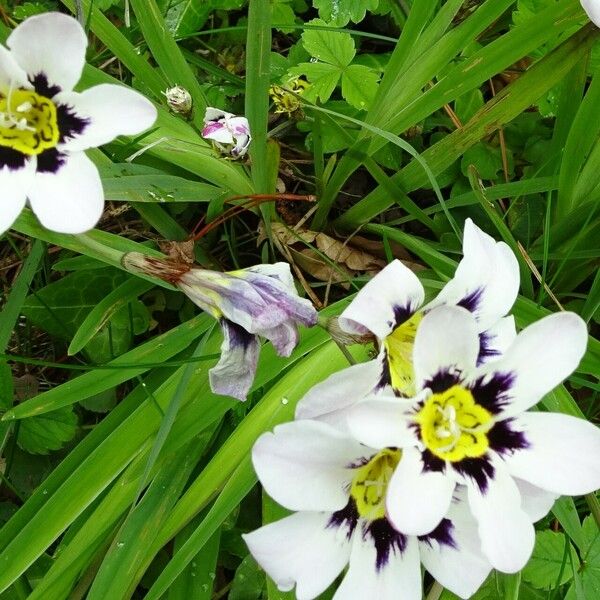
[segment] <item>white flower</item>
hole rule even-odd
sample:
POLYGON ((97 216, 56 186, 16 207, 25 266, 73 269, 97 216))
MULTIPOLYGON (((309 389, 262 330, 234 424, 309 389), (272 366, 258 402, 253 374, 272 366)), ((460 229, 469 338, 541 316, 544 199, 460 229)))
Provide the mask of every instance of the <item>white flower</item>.
POLYGON ((275 427, 274 433, 262 434, 253 448, 252 458, 258 476, 267 493, 279 504, 296 513, 243 536, 253 556, 275 582, 280 591, 290 591, 295 585, 297 600, 311 600, 326 590, 347 565, 348 569, 333 600, 421 600, 421 563, 446 588, 463 598, 468 598, 476 591, 491 570, 489 562, 481 556, 476 524, 459 495, 437 528, 420 537, 403 535, 392 527, 385 514, 385 500, 389 479, 395 468, 404 461, 401 450, 388 448, 378 451, 358 443, 354 439, 324 423, 300 420, 275 427))
POLYGON ((248 120, 244 117, 239 117, 216 108, 208 107, 205 114, 204 121, 205 125, 202 131, 203 138, 212 140, 220 151, 235 158, 243 157, 247 152, 251 139, 250 130, 248 120))
POLYGON ((101 84, 80 93, 72 91, 84 68, 87 37, 76 19, 60 13, 47 13, 26 19, 7 38, 7 48, 0 45, 0 188, 3 192, 0 207, 0 234, 10 228, 28 200, 31 208, 44 226, 54 231, 65 233, 81 233, 93 227, 102 215, 104 196, 98 170, 83 151, 108 142, 122 134, 137 134, 150 126, 156 118, 156 108, 139 93, 119 85, 101 84))
POLYGON ((600 27, 600 0, 580 0, 582 6, 586 13, 590 19, 595 25, 600 27))
POLYGON ((530 516, 524 511, 520 480, 529 483, 526 494, 535 497, 549 508, 558 494, 577 495, 590 492, 600 487, 600 430, 588 421, 561 414, 541 412, 525 412, 574 371, 584 353, 587 337, 585 323, 576 314, 565 312, 546 317, 522 331, 500 359, 477 367, 479 351, 478 324, 469 312, 459 307, 439 307, 424 316, 416 336, 413 354, 416 396, 409 400, 400 400, 393 396, 378 395, 357 404, 349 411, 348 426, 356 438, 376 448, 392 446, 402 449, 403 459, 390 481, 386 513, 397 529, 410 534, 423 535, 435 528, 448 509, 457 485, 466 485, 470 509, 477 520, 484 553, 496 569, 506 572, 516 572, 524 566, 533 549, 534 532, 530 516))
POLYGON ((435 300, 423 307, 424 289, 416 275, 398 260, 392 262, 364 286, 339 318, 339 326, 350 334, 374 334, 378 340, 379 354, 375 360, 356 365, 334 374, 311 390, 298 404, 296 418, 317 418, 344 428, 346 410, 373 391, 380 391, 389 386, 398 397, 414 396, 415 388, 412 361, 412 349, 416 333, 424 314, 439 305, 458 305, 470 310, 476 317, 480 345, 478 360, 481 364, 496 359, 512 341, 516 335, 513 317, 505 317, 516 299, 519 285, 519 269, 515 256, 505 243, 496 241, 482 231, 469 219, 465 223, 463 245, 463 258, 458 265, 454 278, 445 285, 435 300))
POLYGON ((260 347, 258 335, 271 341, 280 356, 289 356, 298 342, 298 324, 313 326, 317 321, 317 313, 309 301, 298 296, 288 264, 282 262, 271 265, 266 264, 224 273, 192 267, 188 264, 150 257, 139 253, 126 253, 122 262, 127 269, 140 271, 165 280, 176 286, 198 306, 220 321, 224 336, 219 363, 209 371, 211 389, 216 393, 231 396, 244 401, 254 379, 260 347))

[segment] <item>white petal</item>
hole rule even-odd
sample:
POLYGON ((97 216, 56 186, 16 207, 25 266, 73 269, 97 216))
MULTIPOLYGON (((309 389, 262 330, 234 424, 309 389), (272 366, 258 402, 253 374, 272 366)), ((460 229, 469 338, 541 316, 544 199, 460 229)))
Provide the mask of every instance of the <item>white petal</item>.
POLYGON ((285 322, 280 325, 271 329, 263 330, 259 333, 271 342, 279 356, 289 357, 294 349, 297 345, 299 340, 299 331, 294 323, 285 322))
POLYGON ((278 279, 282 283, 286 286, 287 290, 291 293, 297 295, 297 290, 295 286, 294 281, 289 264, 284 262, 279 262, 271 264, 267 263, 255 265, 242 270, 261 274, 278 279))
POLYGON ((83 153, 77 153, 67 156, 66 163, 55 173, 36 173, 28 195, 32 209, 44 227, 50 230, 62 233, 82 233, 93 228, 101 217, 104 205, 104 196, 98 170, 89 158, 83 153))
POLYGON ((235 141, 233 135, 227 127, 225 123, 218 122, 216 123, 210 123, 205 126, 202 131, 202 137, 205 139, 209 139, 222 144, 231 144, 235 141))
POLYGON ((337 511, 345 507, 348 502, 349 496, 347 487, 353 476, 351 465, 361 458, 375 454, 351 438, 325 424, 314 421, 303 420, 286 423, 275 427, 274 432, 261 435, 254 445, 252 452, 253 463, 258 476, 267 493, 281 505, 291 510, 337 511))
POLYGON ((587 331, 585 323, 578 315, 568 312, 562 312, 545 317, 529 326, 520 333, 501 359, 483 367, 482 373, 514 373, 514 380, 506 394, 506 406, 502 413, 503 417, 516 415, 530 408, 574 371, 584 354, 587 342, 587 331))
POLYGON ((520 281, 518 263, 514 254, 504 242, 497 242, 474 224, 470 218, 465 223, 463 246, 463 257, 458 266, 453 279, 447 283, 436 299, 432 303, 432 307, 441 304, 458 304, 467 307, 476 315, 480 331, 486 330, 509 311, 517 296, 520 281))
POLYGON ((561 495, 580 495, 592 492, 600 487, 600 429, 586 420, 556 413, 527 412, 516 420, 516 426, 525 433, 529 448, 516 451, 505 459, 510 473, 548 491, 561 495))
POLYGON ((333 374, 322 382, 312 387, 309 391, 298 403, 296 409, 296 419, 315 419, 326 418, 328 422, 336 422, 341 429, 347 429, 346 420, 348 409, 371 393, 375 388, 379 380, 382 366, 377 360, 354 365, 333 374))
POLYGON ((260 344, 257 336, 249 333, 243 328, 222 318, 221 323, 223 334, 223 341, 221 347, 221 355, 217 365, 209 370, 209 378, 211 390, 217 394, 231 396, 244 402, 254 380, 260 349, 260 344))
POLYGON ((482 555, 476 522, 470 512, 465 499, 457 500, 452 503, 446 518, 452 523, 450 533, 454 545, 440 543, 436 540, 429 538, 419 543, 420 554, 423 565, 438 582, 445 588, 462 598, 469 598, 478 590, 489 574, 492 567, 488 560, 482 555))
POLYGON ((418 442, 418 438, 410 427, 410 412, 414 405, 414 400, 407 401, 391 396, 372 396, 348 409, 347 423, 352 435, 363 443, 375 448, 414 446, 418 442))
POLYGON ((327 589, 348 562, 351 545, 344 529, 328 526, 331 515, 326 513, 300 512, 265 526, 253 532, 242 536, 255 559, 274 581, 280 591, 291 591, 296 584, 296 599, 301 600, 311 600, 327 589))
POLYGON ((79 118, 87 120, 87 124, 81 134, 69 139, 63 144, 68 151, 80 151, 90 148, 99 146, 111 141, 120 135, 134 135, 142 132, 150 127, 156 119, 157 112, 155 106, 146 98, 139 93, 131 89, 120 85, 102 84, 88 89, 81 93, 71 92, 60 93, 55 99, 56 102, 69 106, 79 118))
POLYGON ((424 470, 420 452, 415 448, 403 450, 402 457, 390 482, 387 493, 386 502, 386 510, 388 518, 397 530, 408 535, 424 535, 429 533, 437 527, 448 511, 456 484, 452 477, 444 473, 424 470))
POLYGON ((376 566, 377 552, 372 539, 368 533, 363 537, 357 531, 353 538, 349 569, 333 598, 335 600, 421 600, 421 577, 418 545, 415 539, 407 538, 407 545, 402 553, 395 548, 390 551, 387 563, 378 570, 376 566))
POLYGON ((553 506, 559 495, 545 490, 533 485, 526 481, 513 477, 521 495, 521 500, 522 508, 528 515, 533 524, 546 516, 553 506))
POLYGON ((83 29, 76 19, 58 12, 52 12, 30 17, 22 22, 11 34, 7 40, 7 44, 20 66, 32 77, 41 73, 46 76, 50 85, 57 85, 64 91, 70 91, 75 85, 79 81, 85 61, 85 53, 87 45, 87 39, 83 29))
POLYGON ((394 312, 396 308, 414 311, 422 305, 424 297, 424 291, 422 285, 414 273, 398 260, 394 260, 364 286, 340 316, 339 323, 342 328, 350 333, 364 333, 363 328, 357 328, 356 324, 362 325, 381 339, 385 338, 396 326, 394 312))
POLYGON ((230 118, 236 116, 232 113, 229 113, 220 109, 212 107, 207 107, 205 113, 204 119, 204 123, 206 124, 212 121, 216 121, 223 118, 230 118))
POLYGON ((12 170, 7 167, 0 168, 0 235, 10 228, 24 207, 27 194, 35 173, 36 161, 34 158, 26 162, 25 166, 20 169, 12 170))
POLYGON ((451 371, 468 372, 474 370, 479 352, 479 340, 475 318, 466 310, 459 307, 442 306, 432 310, 425 315, 418 328, 413 351, 416 390, 421 389, 424 383, 430 380, 436 375, 443 371, 451 371))
POLYGON ((499 320, 491 327, 484 332, 480 333, 480 343, 483 340, 480 344, 480 353, 478 359, 478 364, 485 364, 499 359, 507 350, 517 337, 514 317, 510 315, 499 320))
POLYGON ((28 80, 26 72, 19 66, 14 57, 4 46, 0 45, 0 91, 6 95, 10 87, 23 88, 28 89, 32 87, 28 80))
POLYGON ((468 480, 468 497, 471 510, 477 521, 483 552, 495 569, 507 573, 514 573, 523 568, 531 555, 535 540, 534 528, 529 517, 521 506, 521 498, 517 486, 500 461, 495 461, 493 466, 495 470, 493 477, 487 479, 487 489, 483 492, 472 480, 468 480))
POLYGON ((580 0, 582 6, 590 19, 596 26, 600 26, 600 2, 597 0, 580 0))

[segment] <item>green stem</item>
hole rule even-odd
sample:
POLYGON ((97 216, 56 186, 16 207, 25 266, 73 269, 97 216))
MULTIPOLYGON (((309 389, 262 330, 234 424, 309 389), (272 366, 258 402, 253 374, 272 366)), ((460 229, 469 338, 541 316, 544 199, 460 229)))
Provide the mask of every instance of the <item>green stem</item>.
POLYGON ((587 503, 599 529, 600 529, 600 502, 597 497, 595 493, 591 493, 586 495, 585 494, 585 498, 587 503))
POLYGON ((439 582, 435 581, 430 589, 428 594, 426 598, 426 600, 438 600, 440 597, 444 589, 442 585, 439 582))

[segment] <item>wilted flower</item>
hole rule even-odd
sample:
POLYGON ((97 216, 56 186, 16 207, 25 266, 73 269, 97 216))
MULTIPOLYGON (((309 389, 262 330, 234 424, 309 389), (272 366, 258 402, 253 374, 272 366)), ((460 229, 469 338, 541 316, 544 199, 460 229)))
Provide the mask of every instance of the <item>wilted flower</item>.
POLYGON ((269 94, 275 106, 275 113, 286 113, 291 116, 295 113, 301 113, 302 103, 298 96, 301 96, 310 85, 307 81, 298 77, 293 77, 286 82, 284 86, 274 84, 269 87, 269 94))
POLYGON ((433 301, 423 307, 424 289, 416 275, 398 260, 393 261, 364 286, 338 319, 338 327, 352 335, 373 335, 378 339, 379 353, 375 360, 359 364, 334 374, 316 386, 297 404, 297 418, 317 418, 344 426, 346 409, 372 392, 390 387, 398 397, 412 397, 415 392, 412 352, 414 340, 423 316, 434 307, 441 305, 459 305, 471 311, 476 317, 479 336, 478 364, 482 364, 497 358, 516 336, 513 317, 504 317, 515 301, 519 285, 518 262, 506 243, 496 241, 481 231, 469 218, 465 224, 463 244, 463 258, 458 265, 454 278, 448 282, 433 301))
POLYGON ((313 326, 317 321, 317 314, 310 301, 298 297, 288 263, 266 264, 224 273, 192 267, 188 264, 151 257, 135 252, 124 255, 123 264, 127 269, 139 271, 162 279, 176 286, 198 306, 220 321, 224 336, 219 363, 209 371, 211 389, 216 393, 232 396, 244 401, 254 379, 260 347, 258 335, 271 341, 280 356, 289 356, 298 342, 298 324, 313 326))
POLYGON ((378 450, 367 447, 324 423, 300 420, 275 427, 274 433, 263 434, 256 442, 252 453, 253 463, 262 485, 271 497, 294 514, 243 536, 253 556, 283 592, 295 587, 297 600, 310 600, 325 591, 348 564, 348 569, 333 600, 363 599, 368 600, 421 600, 421 562, 442 585, 463 598, 469 598, 484 581, 491 569, 489 562, 481 555, 476 525, 463 500, 458 496, 437 528, 420 537, 406 535, 394 529, 386 516, 385 501, 391 474, 404 460, 401 450, 390 448, 378 450))
POLYGON ((187 117, 192 113, 193 102, 189 91, 181 86, 178 85, 167 89, 164 93, 169 108, 174 112, 183 116, 187 117))
POLYGON ((207 107, 204 119, 205 126, 202 131, 202 137, 213 141, 215 145, 222 153, 230 155, 235 158, 243 157, 247 152, 251 139, 249 124, 247 119, 212 107, 207 107))
POLYGON ((7 48, 0 46, 0 188, 3 192, 0 207, 0 234, 10 227, 28 201, 32 209, 43 225, 51 230, 66 233, 80 233, 93 227, 101 216, 104 204, 102 185, 97 169, 83 151, 104 144, 122 134, 137 134, 150 126, 156 118, 156 108, 139 93, 120 85, 102 84, 80 93, 72 91, 79 79, 84 65, 87 39, 83 29, 75 19, 60 13, 47 13, 28 18, 11 33, 7 40, 7 48))
POLYGON ((348 424, 353 436, 374 448, 398 447, 402 450, 402 461, 391 477, 386 504, 387 516, 398 530, 415 535, 425 535, 436 528, 450 506, 457 484, 466 484, 469 507, 477 521, 484 554, 496 569, 506 572, 516 572, 524 566, 531 554, 535 538, 530 516, 524 510, 518 483, 523 481, 529 484, 528 494, 546 499, 548 509, 553 499, 562 494, 577 495, 591 492, 600 487, 600 430, 590 422, 567 415, 541 412, 525 412, 574 371, 585 351, 587 333, 584 321, 575 314, 566 312, 545 317, 520 333, 501 358, 489 364, 476 366, 480 350, 478 324, 472 314, 460 307, 438 307, 424 316, 417 332, 413 352, 416 396, 409 400, 400 400, 393 396, 378 395, 357 404, 349 411, 348 424))
POLYGON ((595 25, 600 27, 600 0, 580 0, 582 6, 586 13, 590 19, 595 25))

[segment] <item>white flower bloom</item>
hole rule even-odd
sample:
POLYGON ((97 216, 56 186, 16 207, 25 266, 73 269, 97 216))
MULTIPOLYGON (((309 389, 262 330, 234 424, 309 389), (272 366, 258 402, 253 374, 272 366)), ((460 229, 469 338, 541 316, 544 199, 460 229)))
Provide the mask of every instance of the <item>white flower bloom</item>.
POLYGON ((206 139, 212 140, 220 151, 235 158, 243 157, 247 152, 251 139, 250 130, 248 120, 244 117, 239 117, 216 108, 208 107, 205 114, 204 121, 205 126, 202 131, 202 137, 206 139))
POLYGON ((0 206, 0 233, 6 231, 18 216, 27 200, 41 223, 50 230, 65 233, 80 233, 92 228, 100 218, 105 203, 99 172, 83 151, 108 142, 120 135, 136 134, 148 128, 156 118, 156 108, 139 93, 119 85, 101 84, 80 93, 72 91, 84 68, 87 37, 76 19, 60 13, 47 13, 28 18, 11 33, 7 40, 8 49, 0 45, 0 187, 3 197, 0 206))
POLYGON ((253 556, 275 582, 281 591, 288 591, 295 587, 297 600, 311 600, 326 590, 347 565, 348 569, 333 600, 422 600, 420 562, 443 586, 463 598, 469 598, 484 581, 492 567, 481 554, 476 524, 459 495, 437 528, 420 537, 403 535, 393 528, 386 517, 385 499, 390 476, 404 460, 401 450, 388 448, 378 451, 358 443, 354 439, 324 423, 300 420, 275 427, 274 433, 263 434, 253 447, 253 462, 261 483, 272 498, 295 514, 243 536, 253 556))
POLYGON ((600 27, 600 0, 580 0, 582 6, 586 13, 590 19, 595 25, 600 27))
POLYGON ((350 334, 374 334, 378 340, 379 354, 374 361, 353 366, 333 375, 315 387, 298 403, 296 418, 317 418, 343 428, 347 409, 373 391, 380 391, 389 386, 398 397, 412 397, 415 392, 412 352, 415 336, 423 316, 435 307, 441 305, 459 305, 471 311, 476 317, 479 336, 478 362, 482 364, 496 359, 512 341, 516 335, 513 317, 505 317, 516 299, 519 285, 519 271, 516 257, 505 243, 496 241, 467 219, 464 230, 463 257, 458 266, 454 278, 445 285, 434 301, 423 307, 424 289, 416 275, 398 260, 392 262, 364 286, 339 318, 339 326, 350 334))
POLYGON ((176 286, 198 306, 220 321, 224 336, 219 363, 209 371, 211 388, 215 393, 232 396, 244 401, 254 379, 260 347, 258 335, 271 341, 280 356, 289 356, 298 342, 298 324, 313 326, 317 321, 317 313, 309 301, 298 296, 288 264, 282 262, 271 265, 264 264, 225 273, 192 267, 188 264, 151 257, 131 251, 123 256, 123 264, 127 269, 140 271, 162 279, 176 286))
POLYGON ((477 323, 472 314, 460 307, 438 307, 424 316, 416 336, 413 354, 416 394, 412 400, 399 400, 391 395, 380 394, 355 405, 349 412, 348 426, 357 439, 376 448, 397 447, 402 449, 403 459, 390 481, 387 502, 387 515, 399 531, 421 536, 435 528, 444 516, 459 484, 467 485, 469 507, 478 522, 483 551, 494 567, 505 572, 516 572, 524 566, 532 551, 534 542, 533 520, 541 517, 559 494, 576 495, 592 492, 600 487, 600 430, 588 421, 561 414, 526 411, 574 371, 585 351, 587 336, 585 323, 575 314, 566 312, 548 316, 522 331, 499 360, 477 367, 480 348, 477 323), (535 519, 526 512, 524 495, 535 519))

